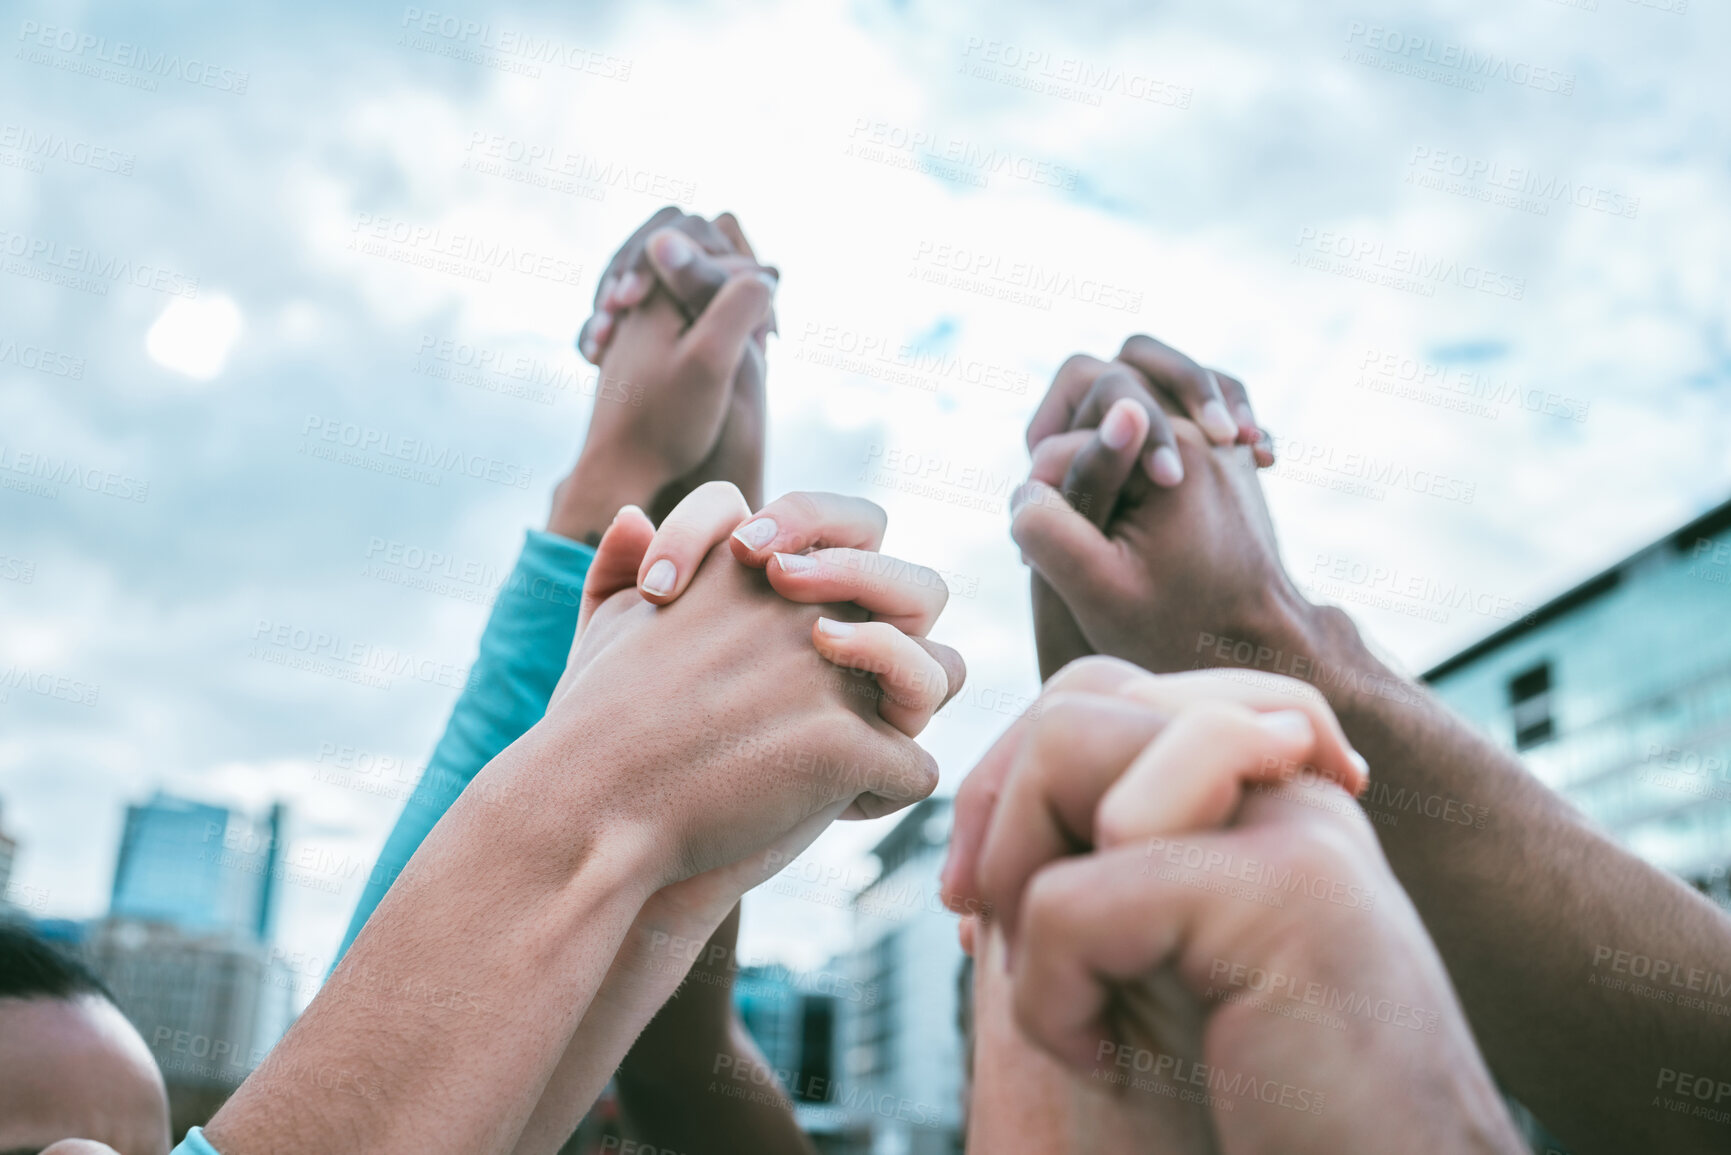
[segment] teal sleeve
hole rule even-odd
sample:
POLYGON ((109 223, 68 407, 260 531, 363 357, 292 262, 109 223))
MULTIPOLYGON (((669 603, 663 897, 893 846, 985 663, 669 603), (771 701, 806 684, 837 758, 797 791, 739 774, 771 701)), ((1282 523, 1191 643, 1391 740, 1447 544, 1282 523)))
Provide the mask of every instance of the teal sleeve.
POLYGON ((207 1141, 203 1137, 201 1128, 195 1126, 190 1129, 185 1139, 172 1150, 171 1155, 219 1155, 215 1148, 207 1141))
POLYGON ((594 554, 593 548, 553 534, 530 530, 517 564, 500 591, 480 643, 479 654, 442 737, 369 876, 336 958, 341 959, 384 895, 429 832, 481 768, 542 718, 566 663, 575 632, 583 583, 594 554))

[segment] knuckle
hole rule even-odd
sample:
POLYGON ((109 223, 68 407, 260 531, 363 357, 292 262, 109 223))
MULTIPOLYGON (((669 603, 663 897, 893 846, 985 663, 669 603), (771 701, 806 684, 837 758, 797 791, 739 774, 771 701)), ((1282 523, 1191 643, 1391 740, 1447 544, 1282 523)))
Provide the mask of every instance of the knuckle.
POLYGON ((808 531, 816 530, 820 526, 822 517, 822 503, 818 494, 804 491, 796 491, 785 495, 773 503, 771 507, 777 516, 778 525, 782 524, 783 517, 791 521, 797 529, 808 531))
POLYGON ((1073 660, 1060 669, 1048 682, 1046 696, 1051 697, 1062 691, 1080 688, 1085 685, 1092 685, 1133 673, 1142 674, 1140 668, 1123 659, 1104 655, 1089 655, 1073 660))
POLYGON ((719 503, 733 498, 743 501, 743 496, 737 485, 730 481, 719 479, 712 479, 701 484, 694 493, 703 495, 705 500, 713 500, 719 503))
POLYGON ((1055 375, 1058 380, 1067 380, 1089 376, 1100 363, 1098 359, 1086 353, 1075 353, 1066 358, 1055 375))
POLYGON ((1075 890, 1065 870, 1047 869, 1036 872, 1026 884, 1021 906, 1021 918, 1024 934, 1031 940, 1035 938, 1050 939, 1063 936, 1077 904, 1075 890))

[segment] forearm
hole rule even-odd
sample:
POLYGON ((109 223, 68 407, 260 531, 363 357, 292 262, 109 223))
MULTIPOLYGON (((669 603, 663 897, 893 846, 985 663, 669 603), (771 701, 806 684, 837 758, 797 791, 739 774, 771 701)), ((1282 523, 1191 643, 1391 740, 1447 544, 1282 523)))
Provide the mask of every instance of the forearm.
POLYGON ((620 1069, 617 1081, 628 1136, 652 1147, 711 1155, 814 1155, 811 1143, 797 1125, 792 1104, 773 1071, 736 1015, 729 1014, 720 1031, 682 1034, 678 1048, 666 1053, 670 1061, 659 1065, 639 1064, 620 1069))
POLYGON ((683 977, 665 996, 615 1075, 628 1137, 654 1148, 712 1153, 745 1152, 763 1155, 810 1155, 811 1147, 794 1120, 792 1107, 733 1007, 740 907, 724 892, 700 896, 697 910, 684 907, 664 892, 651 901, 640 921, 650 932, 639 939, 637 966, 661 976, 663 990, 669 971, 683 977), (715 919, 716 907, 722 907, 725 916, 715 919))
POLYGON ((465 793, 437 826, 302 1019, 212 1122, 208 1138, 225 1155, 333 1150, 502 1152, 510 1150, 639 909, 658 879, 653 840, 601 822, 594 807, 573 796, 590 767, 560 764, 529 737, 493 762, 477 780, 489 789, 465 793))
POLYGON ((521 555, 501 588, 480 643, 477 659, 444 732, 371 871, 338 954, 340 958, 433 827, 484 766, 541 719, 565 664, 575 630, 582 588, 594 550, 556 533, 528 533, 521 555))
POLYGON ((1308 679, 1324 690, 1352 742, 1370 763, 1372 786, 1363 799, 1391 864, 1439 948, 1491 1067, 1507 1087, 1577 1151, 1628 1151, 1661 1134, 1676 1143, 1723 1141, 1722 1125, 1652 1106, 1662 1069, 1726 1077, 1724 1056, 1731 1053, 1731 1020, 1672 1001, 1685 987, 1651 999, 1601 986, 1611 973, 1599 962, 1622 950, 1720 974, 1731 955, 1731 922, 1693 890, 1613 843, 1531 775, 1513 755, 1489 742, 1422 688, 1393 674, 1370 654, 1345 615, 1326 609, 1312 615, 1292 648, 1315 659, 1308 679))
MULTIPOLYGON (((731 974, 705 965, 704 946, 726 912, 672 915, 659 913, 657 899, 650 899, 628 931, 605 978, 567 1046, 515 1149, 516 1155, 558 1151, 628 1055, 635 1066, 654 1070, 667 1061, 681 1062, 693 1048, 704 1050, 703 1032, 692 1024, 709 1025, 710 1015, 680 1015, 674 1005, 701 1000, 712 1014, 716 1037, 723 1033, 731 974), (674 1031, 645 1029, 665 1007, 677 1021, 674 1031), (689 973, 699 985, 686 996, 675 997, 689 973), (707 982, 724 980, 728 984, 717 994, 707 982)), ((667 1110, 685 1110, 682 1104, 669 1104, 667 1110)))

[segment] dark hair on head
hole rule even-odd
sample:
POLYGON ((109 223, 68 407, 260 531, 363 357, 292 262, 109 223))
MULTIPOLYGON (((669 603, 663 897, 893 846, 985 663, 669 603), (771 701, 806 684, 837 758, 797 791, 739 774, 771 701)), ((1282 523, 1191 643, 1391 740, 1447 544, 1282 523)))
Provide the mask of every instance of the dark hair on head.
POLYGON ((97 976, 81 962, 38 936, 25 926, 0 922, 0 998, 43 998, 70 999, 91 993, 113 1002, 112 995, 97 976))

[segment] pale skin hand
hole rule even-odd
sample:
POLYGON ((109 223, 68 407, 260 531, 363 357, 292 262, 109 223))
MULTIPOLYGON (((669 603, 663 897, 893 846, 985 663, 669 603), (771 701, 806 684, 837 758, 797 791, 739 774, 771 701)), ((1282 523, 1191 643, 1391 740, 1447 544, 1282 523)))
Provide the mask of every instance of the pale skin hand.
POLYGON ((1380 784, 1366 804, 1397 812, 1404 798, 1474 816, 1472 824, 1432 820, 1409 811, 1376 828, 1385 855, 1420 913, 1448 969, 1485 1054, 1508 1090, 1576 1151, 1611 1153, 1664 1142, 1677 1150, 1722 1142, 1717 1123, 1651 1106, 1658 1071, 1708 1069, 1731 1048, 1731 1022, 1655 1000, 1609 998, 1595 982, 1594 960, 1608 947, 1705 967, 1731 955, 1731 920, 1700 895, 1611 842, 1529 774, 1514 756, 1481 737, 1425 690, 1385 667, 1370 652, 1344 612, 1307 603, 1284 572, 1253 467, 1242 448, 1213 448, 1195 425, 1173 419, 1186 474, 1182 486, 1157 491, 1133 478, 1117 498, 1114 520, 1105 532, 1031 484, 1036 497, 1020 507, 1011 530, 1030 563, 1062 598, 1089 647, 1157 671, 1241 664, 1302 674, 1324 693, 1356 747, 1377 767, 1380 784))
POLYGON ((967 878, 980 880, 979 899, 1013 912, 1011 970, 1017 1019, 1030 1038, 1096 1089, 1125 1084, 1092 1106, 1096 1131, 1102 1117, 1119 1119, 1115 1135, 1135 1134, 1163 1149, 1242 1153, 1383 1151, 1390 1133, 1425 1134, 1429 1150, 1452 1151, 1521 1150, 1422 927, 1382 862, 1367 824, 1335 781, 1355 788, 1365 781, 1325 707, 1302 687, 1273 678, 1258 686, 1209 674, 1162 678, 1084 667, 1060 675, 1031 722, 999 744, 1014 747, 987 840, 967 878), (1432 1033, 1354 1017, 1339 1031, 1217 995, 1252 971, 1431 1010, 1432 1033), (1317 900, 1301 888, 1279 906, 1255 902, 1216 884, 1247 861, 1331 882, 1363 906, 1317 900), (1200 1071, 1201 1086, 1233 1106, 1178 1106, 1176 1091, 1192 1089, 1200 1071), (1247 1080, 1282 1093, 1260 1097, 1223 1091, 1247 1080))
MULTIPOLYGON (((688 589, 704 558, 724 542, 739 564, 764 571, 775 591, 792 602, 812 605, 846 602, 872 616, 849 636, 837 637, 822 627, 849 624, 821 617, 813 626, 813 643, 829 662, 876 678, 879 716, 911 738, 960 687, 966 672, 954 650, 924 640, 948 596, 935 572, 876 554, 886 524, 882 510, 868 501, 826 494, 792 494, 751 515, 738 491, 720 482, 696 489, 655 531, 638 510, 626 509, 604 537, 586 586, 574 654, 582 650, 584 629, 597 611, 622 590, 643 594, 641 577, 663 561, 680 577, 645 600, 668 606, 688 589), (794 572, 783 563, 803 556, 816 564, 807 572, 794 572)), ((621 1056, 686 975, 692 959, 672 952, 671 944, 709 941, 744 894, 800 853, 836 816, 877 811, 894 799, 827 807, 760 852, 660 890, 643 906, 516 1149, 521 1152, 557 1149, 598 1094, 621 1056)), ((789 1111, 753 1122, 758 1127, 782 1126, 770 1137, 754 1131, 753 1142, 801 1143, 789 1111)), ((658 1145, 685 1140, 669 1120, 643 1120, 656 1129, 658 1145)), ((709 1051, 732 1046, 725 1021, 710 1024, 709 1051)), ((685 1114, 702 1118, 693 1103, 685 1114)), ((721 949, 730 954, 732 935, 721 949)), ((555 691, 556 703, 569 687, 555 691)))
MULTIPOLYGON (((820 609, 791 602, 723 550, 712 553, 675 604, 656 608, 627 588, 590 611, 574 657, 573 692, 553 704, 545 718, 485 768, 428 837, 306 1014, 212 1122, 211 1140, 225 1155, 324 1150, 501 1152, 512 1149, 637 916, 656 890, 761 853, 798 829, 849 808, 863 792, 890 809, 925 797, 937 781, 931 758, 877 716, 876 703, 850 692, 849 676, 818 656, 809 638, 820 609), (794 753, 861 770, 846 781, 804 773, 794 753)), ((844 606, 825 606, 832 617, 861 613, 844 606)))
MULTIPOLYGON (((1051 679, 1038 707, 1012 725, 963 782, 956 799, 955 822, 942 878, 945 898, 955 910, 988 911, 980 990, 1003 995, 1009 980, 990 985, 990 961, 1018 920, 1016 897, 1039 867, 1074 848, 1094 846, 1093 816, 1099 799, 1124 763, 1158 734, 1172 711, 1232 692, 1243 706, 1273 712, 1307 711, 1314 717, 1326 771, 1355 790, 1364 779, 1364 767, 1315 695, 1298 698, 1247 684, 1226 688, 1185 675, 1161 681, 1161 710, 1120 698, 1148 675, 1128 663, 1096 657, 1077 661, 1051 679)), ((1153 1139, 1173 1150, 1210 1151, 1208 1125, 1197 1109, 1173 1097, 1147 1101, 1100 1098, 1098 1085, 1045 1092, 1054 1151, 1135 1151, 1153 1139)), ((1051 1065, 1048 1059, 1021 1056, 1008 1046, 976 1058, 976 1078, 987 1095, 997 1083, 1024 1086, 1051 1065)), ((1007 1147, 1015 1133, 1006 1132, 993 1150, 1039 1149, 1007 1147)), ((987 1006, 979 1009, 982 1020, 1009 1012, 987 1006)))

